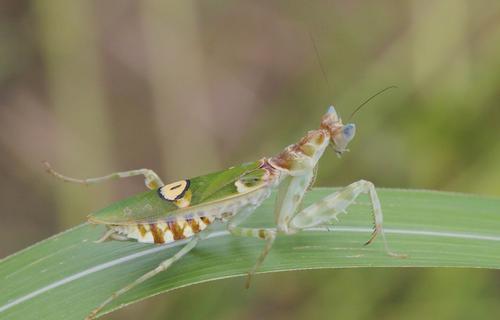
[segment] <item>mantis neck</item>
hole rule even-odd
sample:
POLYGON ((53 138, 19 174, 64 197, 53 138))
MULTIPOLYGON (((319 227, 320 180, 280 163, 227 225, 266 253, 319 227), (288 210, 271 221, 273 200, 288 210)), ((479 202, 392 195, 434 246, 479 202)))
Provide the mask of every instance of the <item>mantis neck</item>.
POLYGON ((299 174, 304 171, 313 169, 323 154, 330 141, 330 135, 327 130, 321 129, 310 131, 297 143, 289 146, 276 156, 269 159, 269 162, 278 169, 290 172, 291 175, 299 174))

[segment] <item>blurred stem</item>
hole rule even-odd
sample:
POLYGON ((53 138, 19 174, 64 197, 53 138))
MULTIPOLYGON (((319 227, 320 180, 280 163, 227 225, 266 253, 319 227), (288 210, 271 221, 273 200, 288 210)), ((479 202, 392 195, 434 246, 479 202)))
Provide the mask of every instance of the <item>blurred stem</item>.
POLYGON ((465 45, 467 41, 467 3, 463 0, 448 0, 432 2, 413 0, 412 5, 413 27, 413 74, 416 84, 424 88, 429 85, 430 80, 438 80, 441 87, 439 91, 440 96, 444 90, 450 90, 457 93, 462 93, 467 84, 468 76, 468 49, 465 45), (436 75, 436 70, 442 70, 442 66, 447 66, 447 70, 436 75), (443 21, 442 17, 446 17, 446 21, 443 21))
POLYGON ((146 49, 148 53, 150 83, 152 88, 156 125, 162 147, 162 153, 166 175, 165 180, 199 174, 217 169, 217 158, 213 133, 213 114, 208 95, 204 73, 203 48, 201 43, 197 9, 194 1, 169 1, 147 0, 142 3, 142 19, 145 33, 146 49))
MULTIPOLYGON (((34 1, 34 10, 39 22, 40 41, 47 78, 49 97, 57 122, 58 153, 51 161, 56 169, 69 175, 76 176, 96 175, 110 173, 110 138, 108 118, 101 81, 97 45, 93 27, 91 2, 55 0, 57 1, 34 1)), ((64 227, 83 220, 87 212, 107 199, 108 189, 95 188, 83 189, 82 196, 78 197, 78 188, 82 186, 71 186, 62 182, 57 184, 57 194, 59 221, 64 227)))

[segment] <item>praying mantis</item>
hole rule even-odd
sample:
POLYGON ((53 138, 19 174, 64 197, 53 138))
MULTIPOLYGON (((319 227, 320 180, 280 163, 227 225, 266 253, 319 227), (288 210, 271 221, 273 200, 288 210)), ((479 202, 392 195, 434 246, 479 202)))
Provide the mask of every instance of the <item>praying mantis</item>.
POLYGON ((355 135, 356 127, 353 123, 343 124, 334 107, 330 106, 327 112, 323 115, 318 129, 310 131, 296 143, 287 147, 277 155, 232 167, 225 170, 197 177, 164 184, 157 174, 148 168, 114 173, 99 178, 78 179, 62 175, 54 170, 45 162, 48 172, 58 178, 68 182, 92 184, 114 179, 144 175, 146 187, 150 190, 117 202, 88 216, 89 223, 105 226, 107 230, 98 242, 109 240, 134 240, 144 243, 164 244, 181 240, 188 241, 180 250, 153 269, 114 293, 91 312, 86 319, 94 319, 106 305, 141 283, 168 269, 177 261, 194 249, 214 225, 223 223, 232 236, 262 239, 264 243, 262 251, 248 274, 246 285, 248 288, 251 278, 259 268, 269 253, 277 236, 294 234, 308 228, 328 225, 335 221, 340 213, 344 213, 360 194, 367 193, 370 198, 375 228, 365 245, 370 244, 380 233, 387 253, 392 256, 401 256, 390 251, 384 234, 382 209, 374 186, 370 181, 359 180, 302 209, 301 204, 305 194, 314 181, 318 162, 329 145, 339 157, 346 151, 346 147, 355 135), (250 228, 240 226, 271 193, 273 189, 277 189, 274 212, 276 228, 250 228))

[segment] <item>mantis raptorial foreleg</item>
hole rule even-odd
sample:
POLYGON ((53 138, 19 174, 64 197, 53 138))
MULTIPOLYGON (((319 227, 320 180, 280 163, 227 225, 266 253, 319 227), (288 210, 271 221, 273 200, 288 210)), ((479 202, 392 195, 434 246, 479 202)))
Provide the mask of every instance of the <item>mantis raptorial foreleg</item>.
POLYGON ((382 225, 383 217, 380 202, 374 186, 371 182, 363 180, 359 180, 311 205, 297 213, 291 221, 289 225, 289 229, 301 230, 307 228, 328 224, 333 220, 337 220, 338 213, 345 213, 348 206, 351 205, 358 196, 363 193, 368 193, 370 197, 374 219, 374 230, 370 238, 364 245, 370 244, 379 233, 382 236, 385 248, 387 253, 392 256, 402 257, 401 255, 391 252, 388 247, 382 225))
MULTIPOLYGON (((339 191, 332 194, 294 214, 293 211, 298 207, 300 203, 297 199, 301 200, 303 189, 307 184, 311 176, 307 173, 302 176, 293 177, 285 184, 282 190, 282 201, 278 201, 277 213, 282 213, 282 218, 277 221, 290 221, 285 227, 278 225, 279 230, 283 233, 288 234, 292 234, 303 229, 328 224, 333 220, 337 220, 338 213, 345 213, 349 205, 351 205, 358 196, 363 193, 368 193, 371 201, 375 227, 370 239, 364 245, 370 244, 379 233, 382 237, 387 254, 398 257, 402 256, 392 252, 388 247, 382 225, 383 221, 383 216, 379 200, 374 186, 370 181, 361 180, 353 183, 339 191), (285 213, 282 208, 288 208, 291 212, 285 213), (296 199, 292 204, 291 199, 296 199)), ((228 226, 228 229, 233 235, 258 238, 266 240, 266 245, 253 268, 250 270, 246 285, 248 287, 251 277, 262 263, 269 252, 273 244, 276 237, 276 230, 272 229, 252 228, 237 227, 236 224, 244 220, 253 212, 249 210, 241 214, 237 222, 234 222, 228 226)))
POLYGON ((129 284, 121 289, 115 292, 108 298, 96 308, 87 316, 86 320, 94 319, 97 314, 107 305, 118 297, 122 295, 131 289, 140 284, 153 277, 159 273, 168 269, 173 263, 177 261, 189 252, 195 247, 198 242, 198 237, 194 237, 180 250, 170 258, 160 263, 159 266, 140 277, 133 282, 129 284))
POLYGON ((103 182, 108 180, 131 177, 141 175, 145 176, 145 184, 149 189, 153 190, 158 188, 164 185, 162 181, 154 171, 149 169, 139 169, 127 171, 111 173, 111 174, 99 177, 93 178, 81 179, 69 177, 61 174, 52 169, 52 168, 48 162, 44 162, 48 172, 54 176, 66 182, 78 183, 83 184, 94 184, 103 182))

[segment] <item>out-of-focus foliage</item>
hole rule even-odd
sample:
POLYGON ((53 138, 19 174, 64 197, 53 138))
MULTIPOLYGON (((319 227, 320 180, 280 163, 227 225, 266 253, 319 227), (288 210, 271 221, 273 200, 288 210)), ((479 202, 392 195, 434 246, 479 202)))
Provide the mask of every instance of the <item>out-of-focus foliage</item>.
MULTIPOLYGON (((317 183, 322 186, 343 185, 360 178, 370 179, 379 186, 435 189, 500 195, 500 106, 500 3, 496 1, 447 0, 434 2, 416 1, 196 1, 6 1, 0 5, 0 250, 1 257, 84 220, 85 214, 110 202, 144 189, 140 178, 87 188, 59 183, 44 174, 40 161, 47 160, 65 174, 84 177, 140 167, 154 168, 166 181, 202 174, 275 153, 317 125, 320 116, 332 102, 345 119, 357 105, 373 93, 391 84, 400 88, 375 99, 354 117, 358 134, 350 146, 351 152, 340 160, 328 153, 321 163, 317 183), (308 33, 314 36, 328 80, 324 79, 308 33)), ((185 317, 241 318, 246 319, 268 316, 279 318, 304 318, 310 314, 326 317, 333 314, 321 314, 321 306, 327 303, 339 318, 358 319, 404 314, 406 318, 418 318, 423 309, 439 319, 457 319, 465 308, 477 310, 478 314, 494 317, 500 295, 497 273, 478 270, 366 270, 302 272, 258 277, 251 291, 241 291, 241 281, 231 280, 188 288, 136 305, 110 317, 118 319, 133 318, 146 313, 154 319, 178 313, 185 317)))

